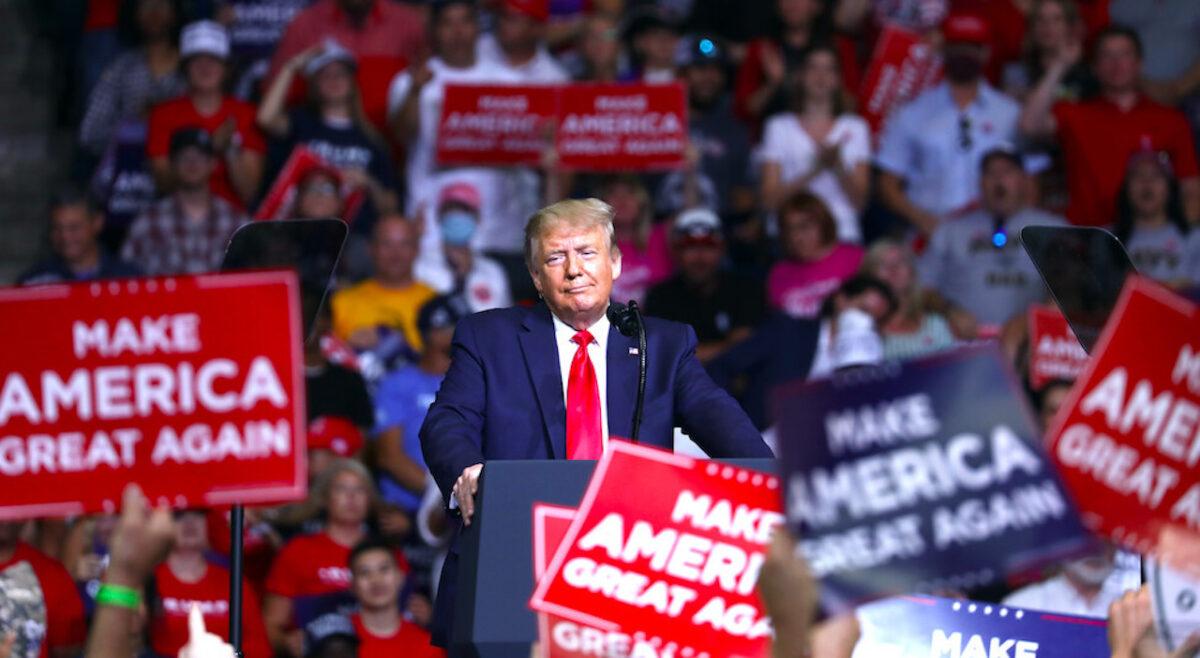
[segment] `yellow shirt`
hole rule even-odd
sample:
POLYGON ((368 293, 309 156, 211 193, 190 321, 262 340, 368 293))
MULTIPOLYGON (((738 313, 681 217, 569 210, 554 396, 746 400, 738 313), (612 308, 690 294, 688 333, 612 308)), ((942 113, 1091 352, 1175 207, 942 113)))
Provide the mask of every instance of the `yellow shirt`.
POLYGON ((334 293, 331 303, 334 333, 343 340, 356 330, 366 327, 385 326, 402 331, 407 342, 416 350, 421 350, 422 342, 417 326, 417 317, 422 306, 436 295, 435 291, 424 283, 416 282, 403 288, 390 288, 382 286, 373 278, 334 293))

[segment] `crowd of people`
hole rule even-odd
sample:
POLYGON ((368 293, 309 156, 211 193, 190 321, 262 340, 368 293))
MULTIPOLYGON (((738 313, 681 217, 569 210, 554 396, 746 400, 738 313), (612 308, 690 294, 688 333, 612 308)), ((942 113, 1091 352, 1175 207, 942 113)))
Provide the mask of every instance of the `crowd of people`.
MULTIPOLYGON (((54 194, 48 212, 49 253, 18 279, 19 285, 216 271, 232 232, 262 214, 274 183, 301 152, 314 159, 273 217, 345 219, 351 229, 328 299, 322 306, 306 349, 310 495, 303 503, 247 511, 245 651, 248 658, 313 655, 331 637, 356 642, 361 656, 425 655, 437 570, 448 540, 444 503, 425 466, 417 433, 450 363, 455 323, 472 312, 538 302, 522 245, 525 222, 540 206, 564 198, 597 197, 611 206, 622 265, 613 296, 695 329, 698 359, 768 435, 774 423, 766 400, 775 384, 885 359, 911 359, 977 340, 1003 340, 1037 407, 1050 417, 1068 381, 1032 388, 1026 375, 1027 311, 1051 299, 1018 237, 1025 226, 1100 226, 1115 232, 1142 273, 1184 292, 1200 285, 1200 174, 1196 154, 1200 121, 1200 5, 1192 0, 659 0, 208 0, 89 0, 82 35, 76 182, 54 194), (549 141, 540 166, 441 166, 437 161, 438 120, 448 84, 561 84, 571 82, 685 85, 689 139, 684 167, 670 171, 589 172, 562 168, 549 141), (856 111, 880 37, 893 27, 910 31, 941 56, 943 76, 874 125, 856 111)), ((114 517, 0 524, 0 569, 27 559, 38 576, 49 610, 44 655, 66 658, 81 647, 107 560, 114 517)), ((136 632, 147 655, 173 656, 184 643, 189 603, 199 602, 209 629, 225 629, 230 535, 227 509, 177 513, 174 547, 156 568, 136 632)), ((1064 612, 1102 616, 1121 590, 1107 587, 1115 561, 1068 564, 1056 581, 1018 600, 1064 612)))

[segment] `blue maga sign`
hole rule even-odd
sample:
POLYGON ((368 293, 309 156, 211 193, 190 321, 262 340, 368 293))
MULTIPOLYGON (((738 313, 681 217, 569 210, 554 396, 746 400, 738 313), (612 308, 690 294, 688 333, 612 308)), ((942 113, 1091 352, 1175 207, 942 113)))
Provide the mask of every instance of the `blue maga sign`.
POLYGON ((903 596, 872 603, 859 609, 858 614, 862 634, 853 654, 853 658, 1096 658, 1110 655, 1105 620, 1060 615, 987 603, 918 596, 903 596))
POLYGON ((776 395, 780 455, 788 520, 816 575, 822 579, 822 602, 827 610, 838 612, 863 601, 892 594, 967 590, 1090 548, 1092 541, 1078 520, 1075 509, 1040 445, 1040 438, 1014 377, 996 346, 971 346, 925 359, 842 373, 830 379, 784 385, 776 395))

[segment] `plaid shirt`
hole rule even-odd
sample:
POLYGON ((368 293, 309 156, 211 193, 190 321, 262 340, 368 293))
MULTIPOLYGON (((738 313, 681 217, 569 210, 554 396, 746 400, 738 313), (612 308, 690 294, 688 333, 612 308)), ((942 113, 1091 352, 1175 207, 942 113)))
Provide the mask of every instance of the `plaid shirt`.
POLYGON ((183 78, 178 72, 173 71, 157 79, 150 69, 144 53, 138 50, 123 54, 107 67, 91 93, 85 114, 80 126, 80 142, 94 154, 102 154, 114 137, 121 121, 131 119, 142 120, 152 105, 183 93, 185 89, 183 78))
POLYGON ((227 243, 236 229, 248 220, 220 197, 212 196, 208 216, 200 221, 191 220, 185 216, 176 196, 171 195, 156 202, 134 221, 122 250, 122 258, 139 266, 148 275, 193 274, 215 271, 219 268, 227 243))

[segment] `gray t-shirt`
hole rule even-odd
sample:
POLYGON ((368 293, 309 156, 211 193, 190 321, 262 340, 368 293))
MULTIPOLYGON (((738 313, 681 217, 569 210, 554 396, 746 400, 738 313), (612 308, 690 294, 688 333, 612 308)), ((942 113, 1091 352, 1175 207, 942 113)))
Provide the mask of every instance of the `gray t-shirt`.
POLYGON ((920 278, 924 286, 938 290, 942 296, 974 315, 979 322, 988 325, 1001 325, 1015 314, 1024 312, 1030 304, 1041 301, 1047 296, 1047 291, 1038 272, 1019 241, 1020 229, 1032 225, 1065 225, 1059 217, 1034 209, 1025 209, 1004 221, 1003 226, 1007 240, 1003 247, 996 247, 993 241, 996 224, 994 218, 983 210, 977 210, 959 218, 945 221, 935 231, 919 263, 920 278))
POLYGON ((1167 224, 1159 227, 1135 229, 1124 244, 1132 261, 1139 273, 1160 281, 1169 282, 1187 278, 1186 264, 1186 237, 1174 224, 1167 224))
POLYGON ((1185 246, 1185 276, 1190 280, 1193 285, 1200 286, 1200 229, 1193 229, 1188 235, 1185 246))

